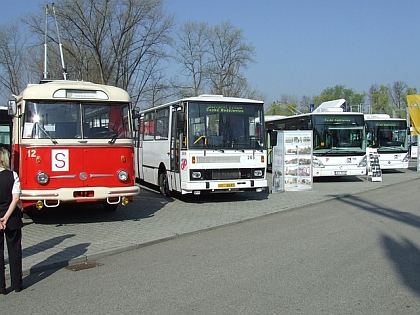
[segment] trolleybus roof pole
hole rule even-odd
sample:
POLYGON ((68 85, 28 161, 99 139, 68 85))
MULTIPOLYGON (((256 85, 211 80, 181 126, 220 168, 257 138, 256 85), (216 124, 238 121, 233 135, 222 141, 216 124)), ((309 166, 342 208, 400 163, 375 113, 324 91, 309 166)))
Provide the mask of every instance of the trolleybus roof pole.
POLYGON ((67 80, 67 73, 64 61, 62 45, 61 43, 59 31, 56 15, 54 3, 52 3, 52 8, 55 22, 57 34, 59 46, 61 61, 62 68, 63 72, 63 79, 66 80, 67 80))
POLYGON ((48 5, 46 5, 46 14, 45 27, 45 31, 44 50, 44 68, 43 79, 47 79, 48 77, 48 73, 47 54, 47 47, 48 21, 48 5))

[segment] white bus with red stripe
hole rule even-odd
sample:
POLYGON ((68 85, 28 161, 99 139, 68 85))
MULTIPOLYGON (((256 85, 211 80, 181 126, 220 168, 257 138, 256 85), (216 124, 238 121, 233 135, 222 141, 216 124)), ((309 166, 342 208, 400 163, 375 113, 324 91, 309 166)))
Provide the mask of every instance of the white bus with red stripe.
POLYGON ((33 208, 56 207, 63 203, 101 203, 107 211, 116 211, 118 204, 127 204, 141 191, 135 183, 133 152, 132 122, 130 98, 126 91, 116 87, 77 81, 58 80, 37 84, 31 84, 14 100, 9 102, 9 113, 13 115, 12 167, 20 176, 22 188, 21 202, 25 209, 33 208))
POLYGON ((264 102, 240 98, 225 97, 217 95, 203 95, 183 99, 142 111, 135 120, 138 128, 135 144, 136 148, 136 177, 145 182, 158 186, 162 194, 169 195, 173 192, 184 194, 191 194, 233 192, 249 190, 259 192, 267 188, 266 171, 266 148, 264 128, 264 102))

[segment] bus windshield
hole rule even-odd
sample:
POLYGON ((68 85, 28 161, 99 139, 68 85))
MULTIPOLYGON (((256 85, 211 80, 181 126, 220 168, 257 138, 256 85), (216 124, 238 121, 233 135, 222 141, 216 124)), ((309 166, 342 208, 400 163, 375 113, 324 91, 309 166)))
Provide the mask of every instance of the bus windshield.
POLYGON ((379 152, 394 152, 398 151, 407 152, 407 126, 406 121, 402 120, 397 121, 375 120, 367 120, 368 129, 367 138, 367 145, 373 148, 377 148, 379 152))
POLYGON ((117 103, 113 104, 107 103, 85 102, 81 103, 71 102, 27 102, 26 105, 23 130, 23 138, 33 138, 37 139, 42 138, 51 139, 54 143, 59 139, 96 139, 131 138, 132 136, 128 117, 129 103, 117 103))
POLYGON ((364 154, 366 146, 364 136, 365 129, 363 116, 349 115, 313 115, 313 132, 314 142, 313 153, 329 154, 356 153, 364 154))
POLYGON ((191 102, 188 108, 188 146, 192 149, 204 148, 220 150, 227 149, 265 149, 264 133, 264 125, 263 108, 262 104, 237 103, 191 102))

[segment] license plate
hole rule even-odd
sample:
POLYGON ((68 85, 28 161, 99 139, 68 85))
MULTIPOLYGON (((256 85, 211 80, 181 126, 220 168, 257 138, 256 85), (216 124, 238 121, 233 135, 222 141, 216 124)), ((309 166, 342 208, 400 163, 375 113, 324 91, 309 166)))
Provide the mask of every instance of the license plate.
POLYGON ((334 174, 337 175, 346 175, 347 171, 335 171, 334 174))
POLYGON ((222 184, 218 184, 218 188, 230 188, 235 187, 235 183, 220 183, 222 184))

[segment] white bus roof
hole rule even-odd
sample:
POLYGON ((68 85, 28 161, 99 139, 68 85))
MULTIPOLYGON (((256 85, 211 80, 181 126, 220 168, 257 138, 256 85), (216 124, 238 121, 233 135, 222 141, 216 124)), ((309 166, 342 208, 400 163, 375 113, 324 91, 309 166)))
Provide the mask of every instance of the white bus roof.
POLYGON ((250 99, 233 97, 225 97, 222 95, 203 94, 195 97, 189 97, 181 100, 186 101, 192 101, 219 102, 232 102, 251 103, 259 103, 263 104, 263 101, 254 100, 250 99))
POLYGON ((265 121, 266 122, 276 120, 288 117, 290 116, 274 115, 267 115, 264 117, 265 121))
POLYGON ((386 114, 365 114, 365 119, 369 120, 378 119, 390 119, 390 115, 386 114))
POLYGON ((315 113, 318 112, 343 112, 343 110, 342 105, 347 101, 344 99, 337 99, 339 100, 334 100, 321 103, 313 112, 315 113))
POLYGON ((171 102, 146 109, 140 111, 141 113, 153 110, 172 105, 177 104, 183 102, 208 102, 231 103, 239 103, 260 104, 264 104, 264 102, 262 101, 243 98, 229 97, 225 97, 221 95, 204 94, 199 96, 189 97, 181 99, 171 102))
POLYGON ((124 90, 114 86, 95 84, 90 82, 67 80, 58 80, 40 84, 28 84, 27 88, 21 93, 18 98, 33 100, 56 99, 60 99, 73 100, 77 99, 90 100, 115 101, 120 102, 130 102, 130 95, 124 90), (91 91, 91 93, 86 93, 86 91, 91 91))
POLYGON ((364 115, 365 120, 387 120, 402 121, 406 121, 406 119, 404 118, 400 118, 390 117, 390 115, 386 114, 366 114, 364 115))

